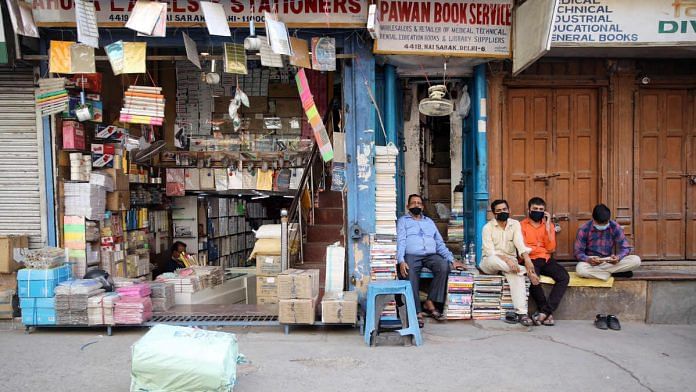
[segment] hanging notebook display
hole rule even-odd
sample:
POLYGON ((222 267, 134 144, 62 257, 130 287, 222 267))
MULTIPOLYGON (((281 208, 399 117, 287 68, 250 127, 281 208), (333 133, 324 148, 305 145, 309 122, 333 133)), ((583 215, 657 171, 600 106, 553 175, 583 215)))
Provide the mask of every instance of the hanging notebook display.
POLYGON ((138 124, 155 125, 159 126, 163 124, 164 116, 164 106, 165 102, 161 87, 134 86, 130 86, 125 93, 124 100, 124 104, 121 110, 120 119, 121 122, 138 124))
POLYGON ((314 101, 304 69, 300 69, 296 75, 296 82, 303 107, 313 131, 315 139, 319 147, 322 157, 325 162, 332 160, 334 155, 332 145, 320 115, 314 101))
POLYGON ((69 99, 67 91, 65 88, 65 78, 48 78, 46 79, 39 79, 39 87, 35 90, 36 105, 42 116, 58 113, 62 112, 68 108, 68 103, 69 99))

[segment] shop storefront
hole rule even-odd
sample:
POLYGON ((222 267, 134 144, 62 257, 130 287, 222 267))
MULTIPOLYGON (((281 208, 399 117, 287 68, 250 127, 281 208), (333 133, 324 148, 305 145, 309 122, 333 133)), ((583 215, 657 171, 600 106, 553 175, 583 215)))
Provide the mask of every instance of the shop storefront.
POLYGON ((516 10, 516 33, 530 39, 516 41, 514 64, 493 64, 488 72, 490 105, 488 129, 490 194, 492 198, 504 197, 510 201, 513 216, 522 217, 526 210, 526 201, 533 196, 545 197, 560 228, 556 257, 561 260, 573 260, 573 243, 578 226, 590 219, 593 206, 601 202, 607 204, 635 246, 635 252, 646 260, 681 260, 694 259, 694 148, 694 88, 696 84, 695 64, 692 59, 696 33, 690 26, 695 22, 693 8, 684 2, 654 1, 623 2, 606 0, 579 6, 560 1, 527 3, 516 10))

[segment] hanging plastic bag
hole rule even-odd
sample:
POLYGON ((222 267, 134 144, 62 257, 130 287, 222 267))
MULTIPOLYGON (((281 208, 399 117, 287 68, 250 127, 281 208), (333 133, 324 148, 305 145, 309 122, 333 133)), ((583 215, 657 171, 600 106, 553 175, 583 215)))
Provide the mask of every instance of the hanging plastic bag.
POLYGON ((468 91, 468 86, 465 85, 461 92, 461 97, 459 101, 458 108, 458 113, 461 118, 467 117, 469 113, 471 105, 471 100, 468 91))

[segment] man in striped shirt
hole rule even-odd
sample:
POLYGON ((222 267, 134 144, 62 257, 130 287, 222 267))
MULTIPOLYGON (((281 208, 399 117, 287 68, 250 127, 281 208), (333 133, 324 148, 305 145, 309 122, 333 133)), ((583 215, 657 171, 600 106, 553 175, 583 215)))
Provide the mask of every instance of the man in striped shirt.
POLYGON ((610 209, 605 204, 599 204, 594 207, 591 220, 582 225, 578 230, 574 247, 574 254, 577 260, 576 271, 579 276, 586 278, 595 278, 607 281, 611 276, 624 277, 633 277, 633 271, 640 266, 642 260, 636 255, 630 255, 631 248, 620 225, 611 219, 610 209))

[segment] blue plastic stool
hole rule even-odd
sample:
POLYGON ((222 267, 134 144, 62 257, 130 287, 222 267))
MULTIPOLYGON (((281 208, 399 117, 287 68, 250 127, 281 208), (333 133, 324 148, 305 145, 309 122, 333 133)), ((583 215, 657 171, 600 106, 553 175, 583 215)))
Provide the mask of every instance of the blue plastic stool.
POLYGON ((418 346, 422 345, 422 339, 418 323, 416 306, 414 301, 410 282, 405 280, 395 280, 391 281, 383 281, 370 283, 368 286, 366 302, 366 318, 365 323, 364 338, 367 345, 371 346, 373 342, 373 335, 376 332, 385 301, 379 301, 379 306, 376 305, 378 296, 393 295, 402 295, 405 297, 407 316, 407 324, 404 328, 394 331, 403 336, 412 335, 415 345, 418 346))

